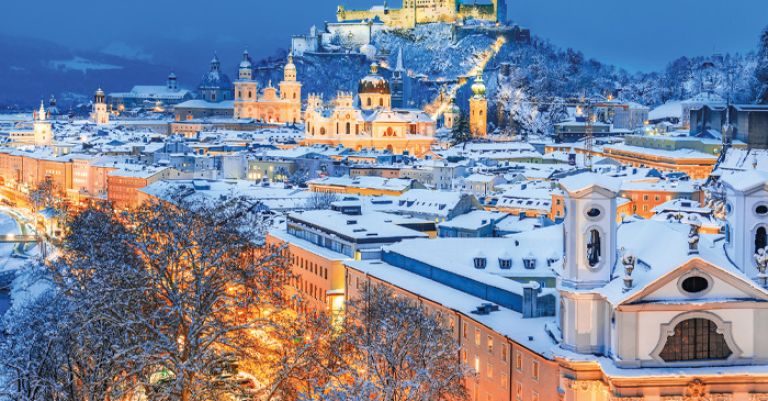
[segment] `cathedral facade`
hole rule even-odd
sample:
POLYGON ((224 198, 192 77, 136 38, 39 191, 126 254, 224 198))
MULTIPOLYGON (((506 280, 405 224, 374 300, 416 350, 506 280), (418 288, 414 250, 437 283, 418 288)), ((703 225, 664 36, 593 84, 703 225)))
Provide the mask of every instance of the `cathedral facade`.
POLYGON ((342 22, 365 20, 380 20, 387 26, 393 28, 412 28, 419 24, 442 22, 454 22, 468 18, 504 23, 506 19, 507 4, 505 0, 492 0, 487 4, 477 4, 475 0, 472 4, 466 4, 461 0, 403 0, 403 7, 399 9, 388 8, 386 0, 382 6, 375 6, 368 10, 348 10, 339 5, 337 12, 337 21, 342 22))
POLYGON ((301 119, 301 91, 302 85, 297 79, 297 70, 292 55, 288 55, 288 61, 284 68, 284 80, 275 89, 270 82, 260 93, 257 82, 253 78, 253 67, 249 56, 246 51, 239 67, 238 79, 235 84, 234 118, 239 119, 255 119, 267 122, 280 123, 299 123, 301 119))
POLYGON ((396 154, 408 153, 412 155, 420 156, 428 152, 435 141, 436 121, 423 111, 408 109, 392 109, 392 89, 389 82, 378 73, 378 65, 372 64, 371 73, 360 81, 357 98, 351 93, 340 91, 331 105, 325 105, 320 95, 309 95, 304 117, 305 125, 305 144, 317 144, 338 145, 357 150, 366 149, 387 150, 396 154))

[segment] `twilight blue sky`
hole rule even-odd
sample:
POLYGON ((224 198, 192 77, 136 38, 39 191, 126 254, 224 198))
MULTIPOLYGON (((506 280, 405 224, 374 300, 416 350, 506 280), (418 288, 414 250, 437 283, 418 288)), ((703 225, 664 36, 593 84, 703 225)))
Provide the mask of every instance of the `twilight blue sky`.
MULTIPOLYGON (((39 37, 77 48, 130 50, 145 57, 158 58, 166 51, 180 62, 198 62, 215 50, 228 54, 245 47, 258 56, 271 55, 277 47, 287 48, 290 34, 305 32, 310 25, 333 19, 339 1, 349 7, 369 7, 373 0, 192 0, 1 0, 0 34, 39 37)), ((581 50, 588 56, 632 70, 658 69, 677 56, 709 54, 713 52, 743 52, 755 49, 760 30, 768 23, 768 0, 509 0, 509 18, 557 45, 581 50)), ((399 6, 400 0, 390 0, 391 6, 399 6)))

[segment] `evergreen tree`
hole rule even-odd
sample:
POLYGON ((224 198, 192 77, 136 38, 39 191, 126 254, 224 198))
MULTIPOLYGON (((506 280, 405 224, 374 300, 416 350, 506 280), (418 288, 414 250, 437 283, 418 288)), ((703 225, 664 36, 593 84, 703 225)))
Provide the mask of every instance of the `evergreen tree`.
POLYGON ((451 133, 451 138, 454 145, 463 143, 471 141, 472 137, 469 124, 469 119, 465 113, 461 113, 458 118, 454 123, 451 133))
POLYGON ((768 28, 767 26, 761 35, 757 59, 757 66, 755 72, 755 76, 758 82, 758 103, 768 103, 768 28))

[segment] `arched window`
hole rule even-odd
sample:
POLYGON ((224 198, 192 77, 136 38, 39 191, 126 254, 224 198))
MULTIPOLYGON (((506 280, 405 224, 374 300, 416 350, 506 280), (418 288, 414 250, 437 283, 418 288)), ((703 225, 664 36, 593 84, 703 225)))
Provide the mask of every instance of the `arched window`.
POLYGON ((601 240, 599 232, 595 229, 592 229, 589 234, 589 237, 587 245, 587 258, 589 265, 593 267, 597 265, 600 261, 601 253, 601 240))
POLYGON ((388 127, 385 133, 385 136, 390 137, 396 136, 392 128, 390 127, 388 127))
POLYGON ((717 332, 717 325, 710 320, 702 318, 695 318, 681 321, 675 326, 673 335, 667 338, 666 342, 659 356, 666 362, 674 362, 708 360, 720 360, 727 359, 732 353, 726 342, 724 335, 717 332))
POLYGON ((320 130, 320 135, 325 135, 326 133, 326 131, 324 127, 321 127, 320 130))
POLYGON ((345 130, 347 135, 349 135, 351 132, 351 126, 349 122, 347 122, 346 125, 345 130))
POLYGON ((763 226, 757 228, 755 235, 755 254, 757 250, 765 248, 768 243, 768 234, 765 227, 763 226))

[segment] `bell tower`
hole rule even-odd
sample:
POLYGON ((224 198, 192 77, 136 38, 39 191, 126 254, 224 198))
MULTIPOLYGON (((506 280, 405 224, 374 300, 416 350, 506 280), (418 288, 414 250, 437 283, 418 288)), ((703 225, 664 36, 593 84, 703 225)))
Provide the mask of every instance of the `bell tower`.
POLYGON ((610 346, 610 307, 599 289, 610 282, 614 265, 616 261, 616 234, 617 230, 616 215, 617 198, 621 183, 614 179, 592 173, 585 173, 561 179, 560 184, 565 193, 566 218, 563 224, 564 258, 562 275, 558 280, 558 290, 560 294, 559 323, 562 336, 561 347, 578 353, 605 355, 610 346))
POLYGON ((768 172, 754 170, 733 174, 722 179, 726 197, 726 204, 725 249, 730 260, 749 277, 755 279, 758 274, 757 264, 755 256, 759 251, 768 247, 768 172))
POLYGON ((100 87, 95 93, 93 107, 91 117, 92 121, 98 125, 103 125, 109 123, 109 114, 107 110, 106 97, 104 92, 100 87))
POLYGON ((486 96, 486 87, 483 80, 482 72, 479 72, 471 88, 473 93, 473 95, 469 102, 470 104, 470 131, 473 137, 487 137, 487 112, 488 104, 486 96))
POLYGON ((566 214, 564 223, 565 259, 562 286, 578 289, 591 289, 603 286, 611 280, 612 270, 616 261, 617 201, 620 184, 613 179, 591 173, 585 173, 561 179, 560 184, 565 193, 566 214))
POLYGON ((53 141, 52 123, 48 120, 47 115, 43 102, 41 101, 39 109, 35 114, 33 126, 35 146, 50 146, 53 141))
POLYGON ((287 62, 284 68, 284 80, 279 84, 280 96, 281 99, 289 104, 289 114, 286 119, 286 122, 298 123, 301 119, 301 93, 302 85, 297 79, 297 68, 294 62, 294 58, 292 53, 290 53, 287 58, 287 62))

